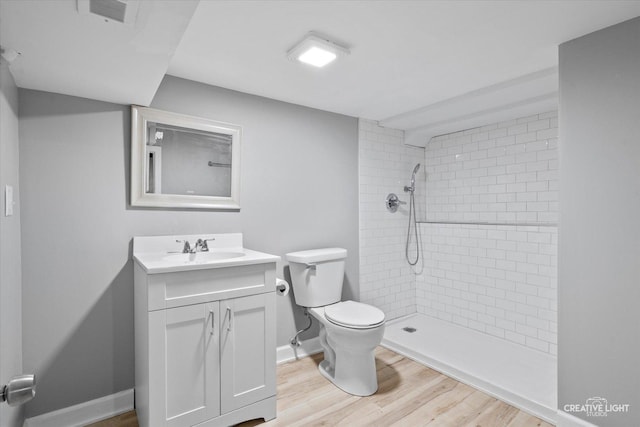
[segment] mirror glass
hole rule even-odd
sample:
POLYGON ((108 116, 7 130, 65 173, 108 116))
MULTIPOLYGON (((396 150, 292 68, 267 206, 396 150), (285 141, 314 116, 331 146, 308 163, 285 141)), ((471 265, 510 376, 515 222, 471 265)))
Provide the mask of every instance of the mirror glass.
POLYGON ((239 176, 240 130, 238 126, 190 116, 181 115, 148 108, 133 106, 132 111, 132 181, 131 202, 133 206, 173 207, 223 209, 239 209, 239 176))

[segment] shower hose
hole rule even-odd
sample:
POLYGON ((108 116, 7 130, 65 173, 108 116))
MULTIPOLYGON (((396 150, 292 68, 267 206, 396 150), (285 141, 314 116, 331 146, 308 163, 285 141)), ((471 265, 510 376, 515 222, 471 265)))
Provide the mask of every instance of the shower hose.
POLYGON ((410 193, 409 216, 409 220, 408 224, 406 244, 405 249, 405 254, 407 261, 411 266, 415 266, 418 262, 420 255, 420 250, 419 246, 417 224, 415 208, 414 192, 413 189, 410 193), (409 253, 409 247, 411 235, 411 230, 412 220, 414 229, 415 245, 416 251, 415 260, 411 260, 409 253))

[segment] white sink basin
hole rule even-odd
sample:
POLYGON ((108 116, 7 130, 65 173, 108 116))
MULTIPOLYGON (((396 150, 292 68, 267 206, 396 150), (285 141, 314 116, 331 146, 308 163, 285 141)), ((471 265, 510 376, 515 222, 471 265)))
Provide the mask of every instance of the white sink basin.
POLYGON ((183 271, 214 269, 276 262, 281 259, 277 256, 255 251, 243 247, 242 233, 183 235, 134 237, 134 245, 133 258, 144 270, 148 274, 158 274, 183 271), (199 239, 208 241, 209 251, 190 254, 178 252, 184 246, 182 242, 189 241, 192 247, 199 239))
POLYGON ((174 263, 195 264, 208 263, 217 261, 228 260, 230 259, 244 257, 246 253, 240 252, 213 251, 209 252, 183 253, 171 254, 163 257, 163 260, 174 263))

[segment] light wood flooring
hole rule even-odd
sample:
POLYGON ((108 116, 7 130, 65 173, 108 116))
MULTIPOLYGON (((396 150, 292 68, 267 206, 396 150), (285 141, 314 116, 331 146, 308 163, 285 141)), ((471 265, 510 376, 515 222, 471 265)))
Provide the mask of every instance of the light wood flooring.
MULTIPOLYGON (((376 394, 368 397, 353 396, 341 391, 318 373, 317 366, 322 359, 322 354, 280 365, 277 369, 277 418, 266 423, 261 420, 255 420, 240 424, 241 427, 261 426, 371 426, 488 427, 551 427, 551 425, 518 409, 387 349, 379 347, 376 352, 376 360, 379 389, 376 394)), ((138 425, 133 411, 92 425, 90 427, 133 427, 138 425)))

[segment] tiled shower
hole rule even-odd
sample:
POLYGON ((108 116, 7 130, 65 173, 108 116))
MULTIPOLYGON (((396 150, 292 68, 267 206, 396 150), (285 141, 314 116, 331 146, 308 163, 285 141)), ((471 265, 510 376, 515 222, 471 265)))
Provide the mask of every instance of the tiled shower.
POLYGON ((360 120, 359 145, 360 179, 360 295, 362 301, 378 306, 392 319, 417 312, 552 355, 557 353, 557 301, 558 131, 557 112, 551 111, 436 137, 423 148, 404 145, 402 131, 383 128, 371 121, 360 120), (405 260, 405 245, 408 221, 408 204, 393 215, 385 209, 385 198, 391 191, 408 203, 408 197, 402 190, 417 162, 424 166, 417 179, 416 199, 423 262, 411 268, 405 260))

